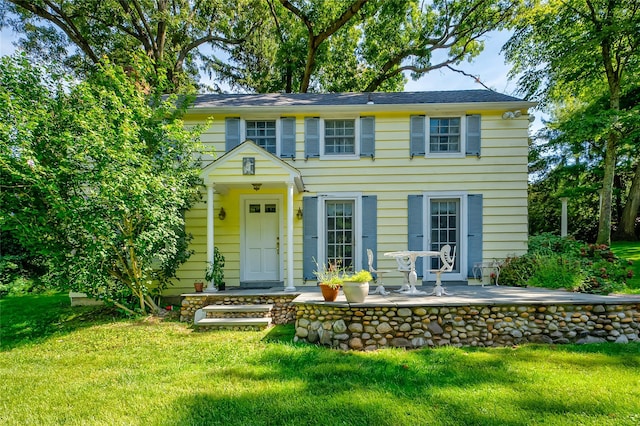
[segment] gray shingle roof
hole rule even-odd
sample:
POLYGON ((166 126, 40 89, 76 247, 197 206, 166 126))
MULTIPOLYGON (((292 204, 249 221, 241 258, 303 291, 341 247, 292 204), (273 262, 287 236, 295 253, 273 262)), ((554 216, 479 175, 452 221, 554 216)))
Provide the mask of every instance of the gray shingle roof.
POLYGON ((289 94, 285 93, 263 94, 199 94, 191 108, 242 107, 311 106, 346 105, 365 105, 369 100, 369 96, 376 105, 445 104, 450 103, 467 103, 522 102, 522 99, 517 98, 488 90, 456 90, 452 91, 399 92, 389 93, 380 92, 366 93, 303 93, 289 94))

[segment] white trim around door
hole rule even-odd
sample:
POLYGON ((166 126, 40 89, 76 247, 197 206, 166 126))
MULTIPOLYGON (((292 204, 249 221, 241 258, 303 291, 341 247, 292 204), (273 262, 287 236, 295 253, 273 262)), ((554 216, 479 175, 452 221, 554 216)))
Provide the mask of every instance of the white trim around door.
POLYGON ((282 281, 284 276, 284 257, 283 253, 284 223, 283 198, 281 194, 249 194, 240 196, 240 282, 275 282, 282 281), (263 233, 261 237, 265 237, 270 241, 263 241, 263 245, 252 249, 253 255, 249 251, 249 239, 258 237, 257 232, 263 233), (275 204, 274 220, 277 225, 277 230, 259 228, 264 225, 272 228, 273 224, 268 217, 275 204), (261 220, 255 223, 255 218, 250 217, 249 209, 261 209, 255 215, 261 220), (273 255, 269 254, 272 248, 278 260, 272 261, 277 265, 269 265, 269 258, 273 259, 273 255), (273 266, 273 270, 268 267, 273 266))

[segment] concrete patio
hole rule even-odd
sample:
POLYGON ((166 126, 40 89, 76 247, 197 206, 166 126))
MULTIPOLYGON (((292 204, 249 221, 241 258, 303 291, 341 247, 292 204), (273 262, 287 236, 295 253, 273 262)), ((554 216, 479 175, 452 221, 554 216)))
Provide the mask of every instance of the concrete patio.
MULTIPOLYGON (((371 286, 370 293, 364 303, 355 305, 370 306, 462 306, 472 304, 497 305, 512 304, 518 305, 537 304, 607 304, 636 303, 640 302, 640 295, 611 294, 606 296, 530 287, 518 287, 487 285, 445 284, 444 286, 451 295, 441 297, 422 295, 409 295, 395 292, 399 287, 385 287, 391 294, 384 296, 377 294, 371 294, 376 286, 371 286)), ((295 292, 287 292, 281 287, 266 289, 229 289, 223 292, 211 293, 188 293, 181 296, 200 296, 213 295, 231 297, 266 296, 287 296, 296 295, 294 302, 299 303, 313 302, 331 305, 341 305, 348 304, 341 291, 336 302, 324 302, 318 286, 298 286, 295 292)), ((423 286, 418 286, 419 290, 430 292, 434 286, 428 284, 423 286)))
MULTIPOLYGON (((610 295, 606 296, 530 287, 488 286, 455 284, 444 286, 451 295, 445 296, 409 295, 395 292, 393 288, 387 288, 389 295, 369 294, 364 303, 351 305, 361 306, 464 306, 472 304, 479 304, 493 306, 511 304, 518 305, 541 304, 607 304, 636 303, 640 302, 640 295, 610 295)), ((318 289, 299 287, 299 297, 293 300, 297 303, 314 302, 321 302, 329 305, 333 304, 342 305, 347 304, 342 292, 335 302, 323 302, 318 289)), ((433 289, 433 285, 425 285, 417 289, 429 292, 433 289)))

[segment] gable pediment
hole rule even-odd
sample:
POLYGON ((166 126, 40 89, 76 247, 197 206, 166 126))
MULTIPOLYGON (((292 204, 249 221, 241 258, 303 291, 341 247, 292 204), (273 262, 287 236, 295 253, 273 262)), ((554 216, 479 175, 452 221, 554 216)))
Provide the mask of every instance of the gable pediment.
POLYGON ((281 187, 291 182, 293 183, 298 192, 304 191, 304 187, 300 171, 249 140, 245 141, 215 160, 203 169, 201 175, 205 185, 215 185, 217 191, 223 192, 229 188, 260 183, 266 187, 272 186, 281 187))

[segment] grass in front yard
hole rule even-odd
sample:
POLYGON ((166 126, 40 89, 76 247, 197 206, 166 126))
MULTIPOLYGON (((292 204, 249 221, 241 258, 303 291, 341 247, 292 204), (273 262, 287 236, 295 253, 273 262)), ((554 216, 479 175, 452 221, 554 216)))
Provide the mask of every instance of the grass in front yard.
POLYGON ((612 242, 611 249, 618 257, 630 260, 634 263, 629 267, 633 270, 634 274, 633 278, 627 280, 627 285, 632 293, 640 293, 640 242, 612 242))
POLYGON ((458 425, 529 425, 533 424, 636 425, 640 422, 640 343, 624 345, 606 344, 582 346, 528 346, 490 349, 452 348, 413 351, 386 350, 370 353, 340 352, 308 345, 293 345, 293 326, 281 326, 262 332, 194 332, 183 323, 145 319, 112 321, 102 313, 91 318, 88 312, 97 308, 81 308, 90 321, 85 325, 69 319, 71 310, 59 296, 41 296, 34 299, 40 308, 21 318, 19 312, 30 308, 32 297, 12 297, 0 300, 3 340, 0 355, 0 423, 11 425, 36 424, 219 425, 458 425), (58 324, 44 326, 52 317, 58 324))

